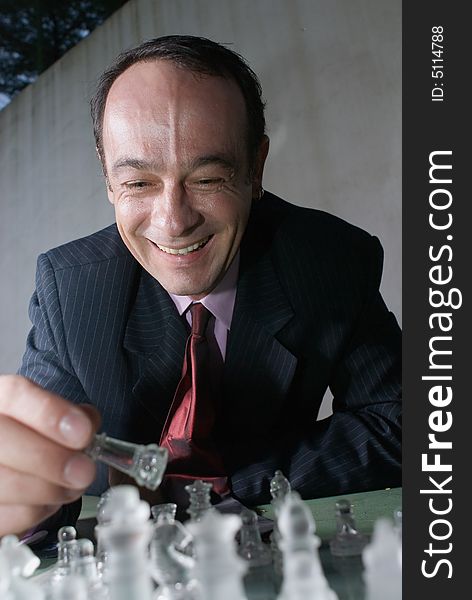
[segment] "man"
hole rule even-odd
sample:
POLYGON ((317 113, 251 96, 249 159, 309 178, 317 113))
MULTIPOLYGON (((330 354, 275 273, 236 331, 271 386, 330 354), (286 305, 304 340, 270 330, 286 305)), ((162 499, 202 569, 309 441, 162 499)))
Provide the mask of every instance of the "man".
POLYGON ((195 446, 172 476, 222 476, 226 491, 248 505, 269 501, 269 480, 280 467, 304 498, 400 485, 400 441, 399 328, 379 295, 383 253, 376 238, 326 213, 296 207, 262 190, 262 177, 268 149, 260 87, 256 77, 238 55, 206 39, 172 35, 151 41, 121 55, 101 79, 92 106, 97 149, 104 171, 109 199, 115 209, 117 225, 49 252, 39 258, 36 290, 29 309, 33 325, 20 374, 3 378, 0 385, 0 534, 23 531, 80 497, 86 489, 98 495, 108 486, 108 472, 96 468, 82 452, 100 423, 109 435, 139 442, 158 442, 173 449, 170 432, 183 401, 178 392, 193 304, 202 304, 212 313, 205 334, 213 345, 208 363, 224 362, 211 384, 219 383, 203 444, 208 443, 200 463, 195 446), (333 416, 320 422, 315 418, 328 385, 334 394, 333 416))

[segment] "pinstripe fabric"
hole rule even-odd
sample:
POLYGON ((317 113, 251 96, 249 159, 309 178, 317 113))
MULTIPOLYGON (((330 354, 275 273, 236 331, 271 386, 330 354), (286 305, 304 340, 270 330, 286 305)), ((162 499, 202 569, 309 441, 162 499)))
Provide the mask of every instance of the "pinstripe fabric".
MULTIPOLYGON (((219 442, 229 470, 235 496, 249 504, 269 501, 269 480, 280 467, 305 498, 400 484, 400 333, 394 317, 387 311, 378 291, 382 268, 382 250, 376 238, 326 213, 294 207, 268 193, 255 206, 241 248, 241 267, 232 325, 228 340, 222 396, 218 411, 219 442), (334 393, 334 416, 316 423, 319 406, 328 385, 334 393)), ((103 414, 104 429, 111 435, 144 442, 158 439, 180 375, 187 330, 167 292, 129 256, 114 225, 89 237, 50 251, 38 259, 36 290, 29 307, 33 325, 20 373, 75 402, 92 402, 103 414)), ((107 482, 103 472, 90 491, 101 493, 107 482)))

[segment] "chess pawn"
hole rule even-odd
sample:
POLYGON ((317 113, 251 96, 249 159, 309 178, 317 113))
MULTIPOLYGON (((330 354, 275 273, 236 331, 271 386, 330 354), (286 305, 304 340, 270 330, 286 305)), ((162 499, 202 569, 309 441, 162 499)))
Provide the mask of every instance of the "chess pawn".
POLYGON ((154 529, 150 544, 150 554, 151 574, 160 587, 154 600, 189 600, 193 597, 192 588, 191 571, 194 565, 194 560, 185 551, 191 542, 191 536, 182 524, 175 520, 176 504, 155 505, 152 512, 155 519, 154 529))
POLYGON ((98 571, 96 559, 94 555, 94 546, 91 540, 87 539, 78 539, 73 549, 70 565, 71 574, 83 579, 86 583, 87 593, 87 600, 104 600, 108 598, 107 590, 104 587, 98 571))
POLYGON ((84 577, 74 574, 68 574, 68 575, 55 582, 51 587, 49 591, 48 600, 91 600, 92 597, 88 595, 87 583, 84 577))
POLYGON ((289 481, 283 474, 281 470, 276 470, 274 476, 270 482, 270 492, 272 499, 272 504, 274 508, 282 504, 284 500, 291 491, 291 486, 289 481))
POLYGON ((263 566, 270 564, 272 560, 270 551, 262 541, 257 522, 257 514, 253 511, 246 508, 241 513, 242 526, 240 532, 240 539, 238 553, 241 557, 247 561, 249 568, 263 566))
POLYGON ((103 574, 103 581, 108 590, 111 600, 152 600, 153 585, 150 573, 148 557, 148 547, 152 531, 152 526, 149 519, 150 513, 150 508, 148 503, 140 499, 138 490, 135 486, 123 485, 111 488, 103 507, 102 514, 102 523, 95 528, 99 542, 107 556, 106 568, 103 574))
POLYGON ((351 503, 346 499, 341 499, 336 502, 336 535, 330 542, 330 550, 333 556, 344 557, 361 555, 364 548, 368 542, 368 538, 357 530, 355 522, 351 503))
POLYGON ((402 508, 397 508, 394 512, 394 529, 398 536, 399 542, 399 562, 401 568, 402 566, 402 508))
POLYGON ((45 594, 41 587, 35 583, 26 579, 31 576, 39 565, 40 561, 26 544, 21 544, 16 535, 7 535, 2 538, 0 544, 0 591, 2 600, 44 600, 45 594))
POLYGON ((246 562, 248 569, 244 577, 245 588, 253 590, 254 600, 258 599, 265 600, 268 596, 273 597, 275 594, 275 584, 272 565, 272 553, 270 547, 263 543, 258 526, 257 518, 257 514, 253 511, 246 508, 242 510, 241 514, 242 526, 239 533, 239 544, 238 553, 246 562), (255 592, 256 590, 262 594, 255 592))
POLYGON ((284 500, 291 491, 291 486, 288 480, 283 474, 281 470, 276 470, 274 475, 270 482, 271 505, 272 505, 275 517, 273 530, 270 536, 270 544, 275 578, 281 580, 283 568, 282 555, 279 547, 280 537, 277 524, 278 514, 280 508, 284 500))
POLYGON ((96 554, 96 558, 97 570, 100 577, 102 576, 106 568, 107 556, 105 549, 98 532, 98 528, 106 523, 109 516, 109 511, 107 511, 106 505, 112 488, 110 488, 101 495, 97 505, 97 514, 96 516, 97 524, 94 529, 95 537, 97 541, 96 554))
POLYGON ((402 508, 396 508, 393 514, 394 522, 394 528, 397 533, 400 540, 402 540, 402 508))
POLYGON ((401 545, 390 519, 380 518, 375 522, 371 543, 364 548, 362 555, 364 566, 364 579, 366 586, 366 600, 400 600, 402 596, 402 576, 400 558, 401 545))
POLYGON ((278 600, 306 600, 311 597, 320 600, 337 600, 337 595, 330 588, 323 572, 318 551, 321 541, 315 534, 315 522, 310 510, 303 502, 297 492, 291 492, 285 499, 279 511, 278 527, 281 536, 280 545, 283 556, 283 572, 284 578, 278 600))
POLYGON ((186 485, 185 489, 189 496, 189 506, 187 511, 192 521, 200 521, 203 516, 209 511, 214 509, 211 504, 210 495, 212 488, 212 484, 201 480, 195 480, 192 484, 186 485))
POLYGON ((73 550, 77 540, 76 541, 77 534, 76 529, 72 526, 63 526, 58 530, 57 537, 58 541, 57 546, 58 553, 57 560, 52 573, 52 579, 56 582, 60 579, 70 574, 71 570, 70 566, 73 554, 73 550))
POLYGON ((191 521, 186 525, 194 540, 195 564, 194 574, 198 583, 196 597, 200 600, 247 600, 243 584, 243 577, 247 567, 244 561, 237 554, 236 548, 235 535, 241 524, 241 519, 238 515, 221 514, 214 510, 210 510, 198 521, 191 521))
POLYGON ((167 449, 151 444, 145 446, 111 438, 102 433, 96 435, 93 441, 85 452, 92 460, 97 460, 127 475, 136 481, 138 485, 153 490, 157 489, 162 480, 167 464, 168 453, 167 449))

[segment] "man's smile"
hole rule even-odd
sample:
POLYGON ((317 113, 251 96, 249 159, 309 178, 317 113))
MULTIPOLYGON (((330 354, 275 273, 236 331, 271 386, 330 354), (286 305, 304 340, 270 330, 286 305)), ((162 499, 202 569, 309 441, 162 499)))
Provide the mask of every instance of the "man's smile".
POLYGON ((162 251, 168 254, 179 255, 186 255, 197 250, 198 250, 206 245, 212 236, 210 235, 197 242, 186 247, 180 248, 173 248, 161 245, 156 243, 156 246, 162 251))

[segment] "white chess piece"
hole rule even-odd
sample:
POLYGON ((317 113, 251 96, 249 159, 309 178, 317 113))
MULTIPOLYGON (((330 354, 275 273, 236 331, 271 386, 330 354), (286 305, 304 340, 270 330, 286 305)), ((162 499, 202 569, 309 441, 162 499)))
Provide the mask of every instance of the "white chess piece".
POLYGON ((273 530, 270 536, 270 542, 275 578, 280 581, 283 569, 282 556, 279 546, 280 539, 280 535, 277 524, 279 510, 288 494, 291 492, 291 485, 288 479, 286 478, 281 470, 276 470, 273 477, 270 482, 271 505, 272 505, 275 517, 273 530))
POLYGON ((286 497, 279 511, 278 528, 281 538, 279 543, 283 556, 283 581, 278 600, 305 600, 313 598, 320 600, 337 600, 337 596, 329 586, 322 569, 318 548, 321 543, 319 537, 315 535, 315 522, 310 510, 302 500, 297 492, 291 492, 286 497))
POLYGON ((102 524, 96 526, 96 531, 99 542, 107 557, 106 569, 103 574, 103 579, 112 600, 129 600, 133 599, 146 600, 152 600, 154 586, 151 577, 148 556, 148 549, 150 538, 152 534, 152 525, 150 519, 150 507, 148 503, 140 499, 138 490, 135 486, 123 485, 111 488, 102 510, 102 524))
POLYGON ((246 508, 241 512, 242 526, 240 532, 240 539, 238 553, 241 557, 247 561, 249 568, 264 566, 270 564, 272 560, 271 552, 263 542, 261 536, 257 523, 257 514, 251 510, 246 508))
POLYGON ((26 579, 31 576, 39 565, 40 561, 26 544, 22 544, 15 535, 7 535, 2 538, 0 545, 0 590, 2 600, 44 600, 45 594, 39 585, 26 579))
POLYGON ((214 510, 211 504, 211 491, 213 486, 212 483, 206 482, 202 480, 195 480, 194 482, 185 486, 185 489, 189 496, 189 506, 187 511, 192 521, 199 521, 209 510, 214 510))
POLYGON ((235 534, 241 526, 241 520, 239 516, 221 514, 216 511, 210 510, 202 517, 200 521, 187 523, 187 528, 194 538, 195 568, 195 576, 198 582, 198 600, 247 600, 243 584, 243 576, 247 568, 243 559, 237 556, 235 534))
POLYGON ((363 550, 364 576, 366 587, 366 600, 401 600, 402 594, 401 545, 399 537, 391 521, 385 518, 376 520, 371 543, 363 550))
POLYGON ((159 587, 155 600, 189 600, 193 598, 193 584, 191 572, 194 566, 194 558, 185 552, 191 544, 192 539, 190 534, 180 522, 175 520, 175 505, 168 504, 162 506, 162 510, 157 510, 157 506, 153 507, 153 515, 155 519, 153 535, 150 544, 150 552, 151 572, 159 587), (171 510, 166 509, 171 506, 171 510))

